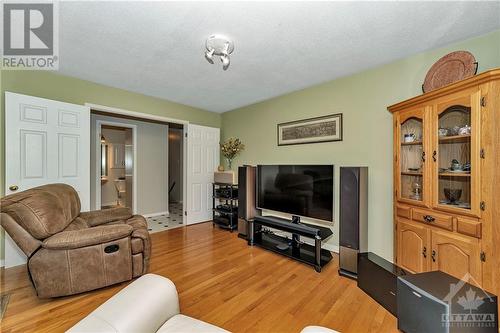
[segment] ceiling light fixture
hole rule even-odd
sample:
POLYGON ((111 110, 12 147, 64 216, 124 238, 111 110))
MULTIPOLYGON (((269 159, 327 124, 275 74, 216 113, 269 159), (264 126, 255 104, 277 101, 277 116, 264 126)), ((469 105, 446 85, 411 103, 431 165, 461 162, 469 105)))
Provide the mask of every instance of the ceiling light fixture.
POLYGON ((219 56, 223 66, 223 70, 227 70, 230 64, 230 59, 229 55, 233 52, 234 48, 234 43, 225 36, 221 35, 214 34, 207 38, 206 43, 206 47, 205 58, 209 63, 214 64, 213 57, 215 56, 219 56))

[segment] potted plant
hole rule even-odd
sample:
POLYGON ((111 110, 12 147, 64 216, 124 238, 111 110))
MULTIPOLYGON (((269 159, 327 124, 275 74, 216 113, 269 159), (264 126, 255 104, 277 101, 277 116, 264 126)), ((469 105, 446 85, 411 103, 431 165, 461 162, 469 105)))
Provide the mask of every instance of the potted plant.
POLYGON ((241 141, 239 138, 228 138, 224 143, 220 144, 222 154, 226 159, 228 164, 228 168, 231 169, 232 167, 232 162, 233 160, 240 152, 244 150, 245 146, 241 141))

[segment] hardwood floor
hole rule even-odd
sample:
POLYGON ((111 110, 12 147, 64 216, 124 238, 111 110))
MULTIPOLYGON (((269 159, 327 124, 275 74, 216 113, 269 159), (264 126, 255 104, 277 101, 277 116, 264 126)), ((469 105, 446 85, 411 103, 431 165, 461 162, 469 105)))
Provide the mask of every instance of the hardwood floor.
MULTIPOLYGON (((256 247, 249 247, 244 240, 238 238, 237 234, 214 228, 210 222, 152 234, 153 252, 150 271, 170 278, 176 285, 179 292, 182 313, 211 323, 233 332, 298 332, 307 325, 321 325, 343 332, 397 332, 395 318, 357 287, 355 282, 338 275, 338 257, 323 269, 322 273, 316 273, 313 268, 256 247)), ((66 330, 129 283, 127 283, 75 296, 46 300, 38 299, 23 267, 1 270, 1 291, 11 293, 9 305, 0 326, 2 332, 57 332, 66 330)))

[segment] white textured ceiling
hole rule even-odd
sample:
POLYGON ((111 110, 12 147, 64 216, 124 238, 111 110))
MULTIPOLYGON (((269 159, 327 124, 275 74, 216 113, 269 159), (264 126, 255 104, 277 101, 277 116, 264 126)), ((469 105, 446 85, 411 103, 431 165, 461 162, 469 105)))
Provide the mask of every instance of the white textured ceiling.
POLYGON ((489 32, 500 27, 500 2, 248 2, 60 2, 60 73, 217 112, 227 111, 386 63, 423 51, 489 32), (211 66, 204 58, 204 41, 211 33, 223 33, 234 39, 235 47, 229 70, 224 72, 219 63, 211 66))

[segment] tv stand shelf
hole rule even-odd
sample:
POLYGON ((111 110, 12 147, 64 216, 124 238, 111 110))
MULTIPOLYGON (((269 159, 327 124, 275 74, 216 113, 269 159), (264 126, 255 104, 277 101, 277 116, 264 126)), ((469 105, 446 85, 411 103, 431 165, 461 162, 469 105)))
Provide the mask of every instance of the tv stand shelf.
POLYGON ((249 221, 249 236, 248 245, 256 245, 263 248, 283 255, 313 266, 317 272, 321 271, 322 267, 332 260, 332 256, 330 252, 321 248, 321 241, 327 238, 333 234, 329 228, 303 223, 293 223, 289 220, 281 218, 266 216, 259 216, 254 219, 249 221), (292 233, 291 239, 274 234, 263 230, 262 226, 292 233), (300 242, 300 236, 315 239, 315 246, 300 242), (288 248, 281 250, 277 246, 289 244, 288 248))

